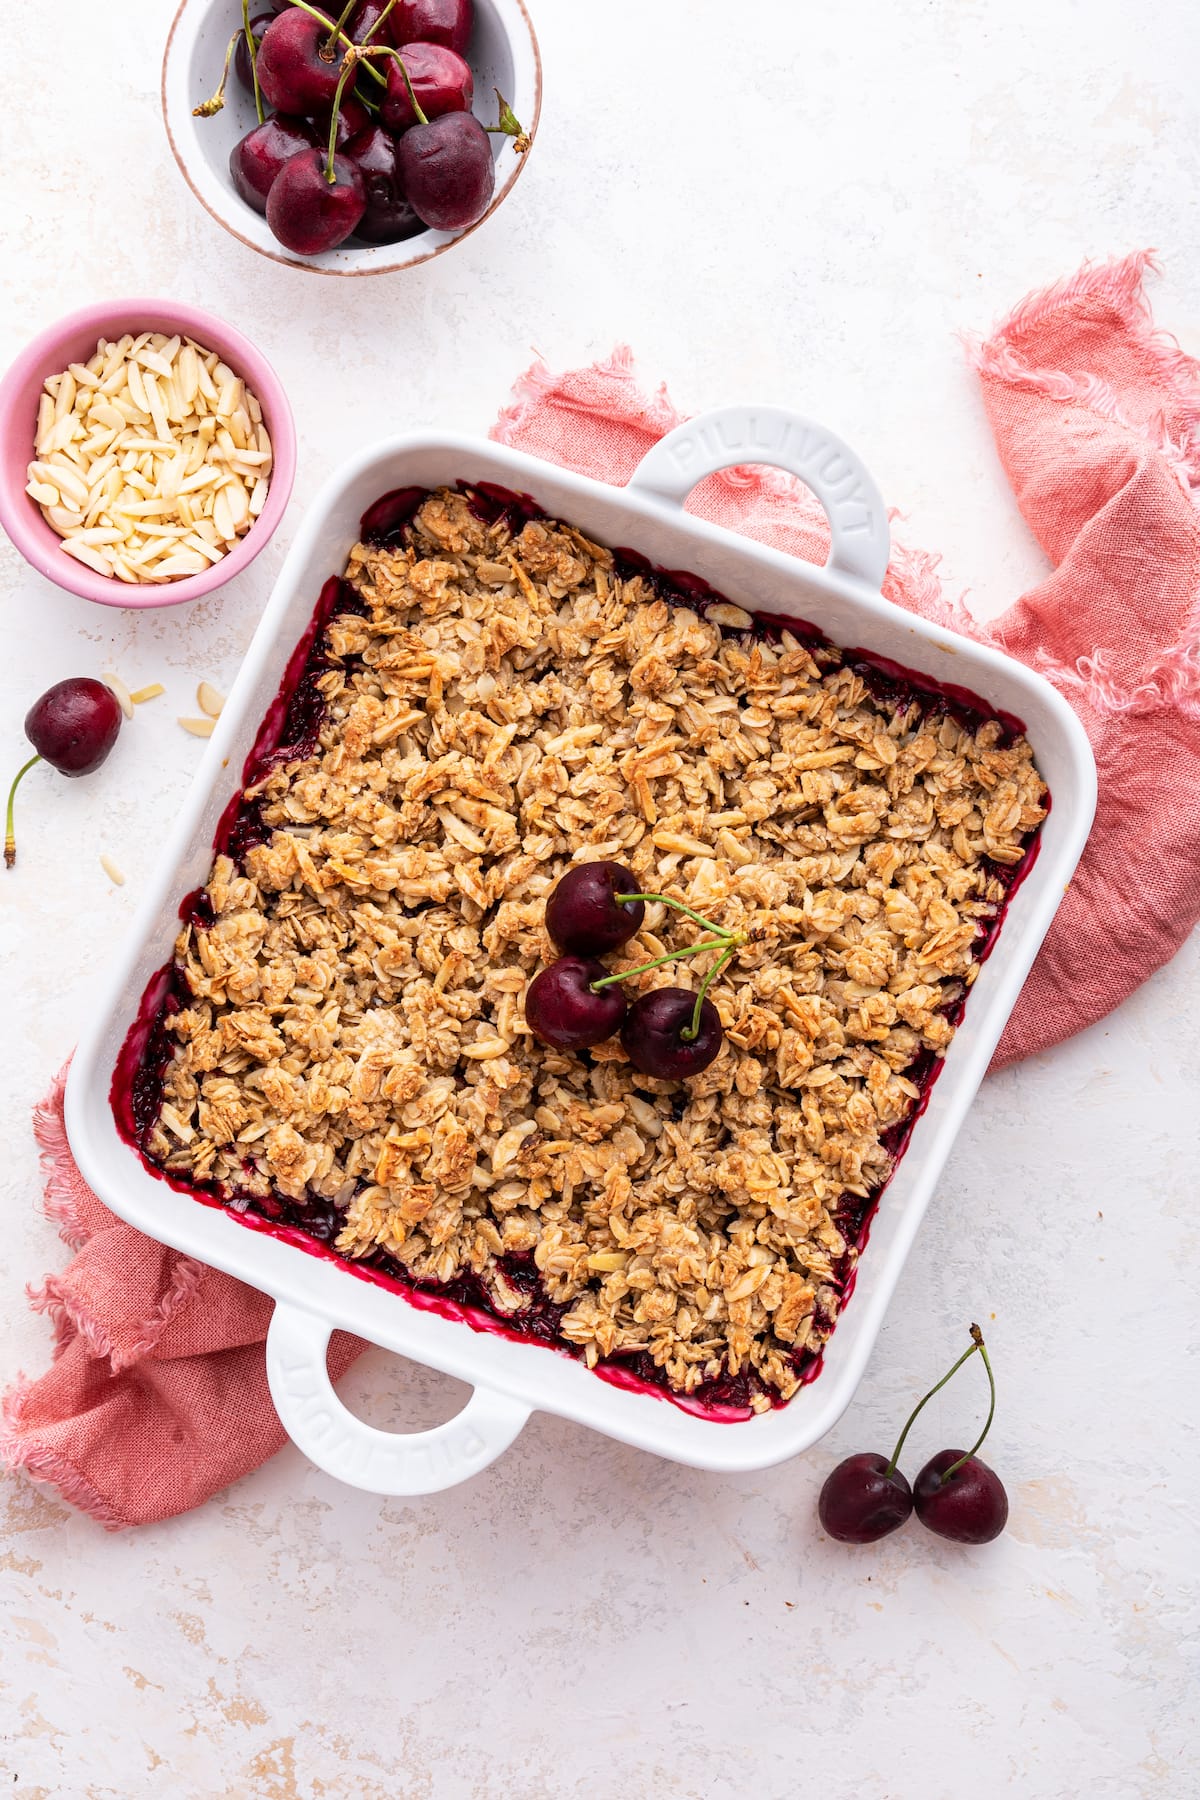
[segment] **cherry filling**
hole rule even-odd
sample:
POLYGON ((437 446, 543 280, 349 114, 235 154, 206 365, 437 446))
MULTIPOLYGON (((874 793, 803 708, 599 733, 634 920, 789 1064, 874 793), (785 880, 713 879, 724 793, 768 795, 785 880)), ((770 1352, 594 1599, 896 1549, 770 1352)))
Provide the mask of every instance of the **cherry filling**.
MULTIPOLYGON (((584 1353, 560 1336, 565 1307, 546 1296, 530 1255, 498 1259, 508 1285, 526 1298, 517 1312, 499 1314, 480 1278, 466 1273, 445 1284, 417 1283, 394 1258, 381 1251, 352 1261, 333 1249, 342 1216, 332 1202, 315 1195, 298 1198, 180 1181, 150 1160, 144 1147, 162 1106, 164 1081, 176 1047, 166 1022, 191 999, 183 972, 171 962, 151 978, 116 1062, 110 1097, 118 1129, 153 1175, 208 1205, 219 1206, 243 1226, 281 1238, 308 1253, 334 1261, 355 1276, 404 1295, 411 1305, 459 1320, 479 1331, 542 1344, 579 1359, 584 1353)), ((362 600, 344 580, 331 576, 322 589, 310 624, 289 661, 278 694, 268 708, 242 772, 242 784, 219 820, 213 847, 242 868, 247 851, 270 836, 258 798, 245 796, 273 767, 314 754, 326 713, 318 682, 331 664, 329 622, 339 614, 364 611, 362 600)), ((602 1359, 593 1372, 615 1386, 654 1394, 707 1419, 732 1422, 752 1416, 752 1400, 765 1395, 772 1406, 787 1404, 751 1370, 708 1382, 686 1397, 674 1391, 647 1352, 602 1359)), ((997 711, 968 689, 935 685, 927 677, 857 648, 841 655, 882 703, 897 710, 918 702, 927 714, 943 712, 973 730, 989 719, 999 719, 1008 740, 1024 731, 1020 720, 997 711)), ((839 1314, 854 1290, 857 1265, 886 1182, 864 1199, 849 1195, 834 1219, 848 1246, 833 1272, 839 1314)), ((363 515, 360 534, 373 545, 402 546, 426 491, 412 486, 384 494, 363 515)), ((642 575, 668 603, 701 606, 723 598, 695 575, 656 569, 634 551, 616 551, 619 572, 642 575)), ((547 517, 532 498, 491 484, 459 484, 479 518, 512 525, 547 517)), ((921 1092, 908 1116, 884 1133, 882 1143, 897 1166, 944 1063, 934 1052, 925 1050, 905 1072, 921 1092)), ((1035 832, 1019 865, 984 865, 1006 893, 994 916, 978 922, 976 960, 988 957, 1014 893, 1036 860, 1039 838, 1035 832)), ((835 649, 814 625, 762 616, 752 634, 776 642, 784 628, 824 653, 835 649)), ((197 930, 210 929, 215 917, 209 895, 202 888, 185 897, 178 916, 197 930)), ((792 1354, 792 1366, 803 1384, 821 1372, 822 1351, 806 1348, 792 1354)), ((947 1019, 957 1027, 965 1008, 965 992, 942 1008, 947 1019)), ((815 1326, 825 1336, 836 1320, 817 1311, 815 1326)), ((676 1108, 682 1117, 688 1097, 680 1095, 676 1108)))

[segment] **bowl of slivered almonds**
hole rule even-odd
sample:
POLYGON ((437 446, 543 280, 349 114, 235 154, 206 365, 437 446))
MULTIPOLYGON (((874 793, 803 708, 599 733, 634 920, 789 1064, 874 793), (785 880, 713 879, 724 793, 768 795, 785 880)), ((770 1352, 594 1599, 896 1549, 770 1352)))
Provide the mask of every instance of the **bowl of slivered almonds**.
POLYGON ((55 584, 98 604, 134 608, 176 605, 210 593, 247 567, 280 524, 291 492, 296 458, 294 422, 282 385, 267 360, 238 330, 211 314, 171 301, 133 299, 103 303, 72 314, 40 334, 21 352, 0 384, 0 523, 27 561, 55 584))

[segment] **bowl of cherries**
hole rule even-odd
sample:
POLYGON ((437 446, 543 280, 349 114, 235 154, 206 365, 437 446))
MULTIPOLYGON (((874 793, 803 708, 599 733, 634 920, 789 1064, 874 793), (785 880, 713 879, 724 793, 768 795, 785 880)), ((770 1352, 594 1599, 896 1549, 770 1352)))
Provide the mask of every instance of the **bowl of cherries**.
POLYGON ((522 0, 245 0, 182 0, 169 36, 163 68, 163 106, 168 135, 182 174, 207 211, 244 244, 289 265, 329 274, 386 273, 421 263, 451 246, 491 214, 511 190, 528 154, 540 113, 541 75, 537 40, 522 0))

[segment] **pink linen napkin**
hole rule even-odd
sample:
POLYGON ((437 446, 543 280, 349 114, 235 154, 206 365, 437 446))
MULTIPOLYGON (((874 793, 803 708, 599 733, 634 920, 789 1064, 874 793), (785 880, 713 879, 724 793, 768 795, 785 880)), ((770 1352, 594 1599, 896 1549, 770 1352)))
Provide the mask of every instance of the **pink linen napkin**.
MULTIPOLYGON (((1101 799, 1090 845, 996 1054, 997 1066, 1046 1048, 1105 1015, 1175 952, 1200 914, 1200 529, 1193 489, 1200 486, 1200 368, 1153 328, 1141 290, 1148 254, 1093 267, 1025 302, 974 355, 997 448, 1022 512, 1054 566, 1052 574, 987 628, 942 597, 935 556, 896 546, 884 590, 895 603, 997 644, 1046 674, 1076 705, 1096 751, 1101 799)), ((278 1450, 285 1440, 267 1391, 262 1345, 272 1303, 255 1290, 153 1243, 113 1217, 81 1180, 64 1137, 61 1075, 34 1121, 46 1175, 46 1206, 76 1258, 29 1297, 56 1324, 56 1359, 47 1374, 9 1390, 0 1421, 0 1453, 112 1528, 162 1519, 197 1505, 278 1450)), ((523 377, 493 432, 497 440, 603 480, 623 485, 646 450, 680 420, 663 388, 648 397, 636 384, 627 350, 603 364, 555 377, 539 364, 523 377)), ((732 469, 706 480, 688 502, 694 512, 809 560, 824 560, 829 540, 820 508, 797 482, 775 471, 732 469)), ((339 1334, 330 1356, 335 1379, 364 1346, 339 1334)))

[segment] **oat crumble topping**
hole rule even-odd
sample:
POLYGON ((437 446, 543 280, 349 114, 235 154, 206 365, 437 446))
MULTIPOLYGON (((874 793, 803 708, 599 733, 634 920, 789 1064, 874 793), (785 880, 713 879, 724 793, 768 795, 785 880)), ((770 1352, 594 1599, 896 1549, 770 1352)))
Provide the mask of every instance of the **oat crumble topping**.
MULTIPOLYGON (((493 1312, 516 1323, 530 1296, 512 1268, 530 1257, 567 1342, 588 1361, 645 1352, 678 1394, 749 1371, 757 1411, 794 1394, 805 1362, 830 1333, 854 1248, 841 1229, 891 1173, 888 1147, 921 1094, 913 1077, 954 1035, 947 1012, 977 974, 977 947, 1046 808, 1029 745, 990 720, 973 729, 909 690, 896 705, 830 647, 751 636, 739 608, 672 603, 566 524, 479 517, 465 495, 440 490, 423 501, 401 547, 356 546, 346 572, 365 609, 330 621, 319 742, 248 790, 270 835, 236 863, 219 854, 206 889, 213 923, 186 926, 176 948, 191 1000, 166 1021, 177 1048, 145 1149, 160 1165, 245 1207, 272 1195, 333 1203, 336 1248, 349 1259, 388 1253, 422 1284, 478 1276, 493 1312), (546 896, 574 860, 627 862, 644 888, 667 893, 751 937, 712 991, 728 1040, 706 1073, 682 1086, 636 1075, 615 1039, 581 1058, 540 1045, 523 1023, 522 992, 554 950, 542 926, 546 896)), ((692 940, 698 928, 651 904, 642 931, 610 961, 623 969, 692 940)), ((685 961, 628 986, 697 985, 703 972, 685 961)))

